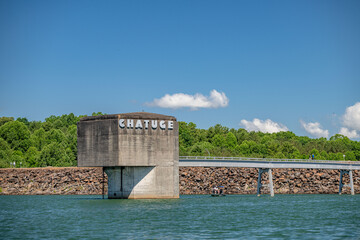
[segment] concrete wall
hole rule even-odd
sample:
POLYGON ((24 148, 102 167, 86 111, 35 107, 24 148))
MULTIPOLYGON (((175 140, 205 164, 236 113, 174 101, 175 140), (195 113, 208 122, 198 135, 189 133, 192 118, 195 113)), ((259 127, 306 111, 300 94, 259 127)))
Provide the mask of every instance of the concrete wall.
POLYGON ((105 171, 109 177, 109 188, 108 192, 109 198, 179 198, 178 176, 179 152, 178 124, 175 117, 157 114, 140 112, 141 113, 131 113, 90 117, 82 118, 78 124, 78 167, 105 167, 105 171))

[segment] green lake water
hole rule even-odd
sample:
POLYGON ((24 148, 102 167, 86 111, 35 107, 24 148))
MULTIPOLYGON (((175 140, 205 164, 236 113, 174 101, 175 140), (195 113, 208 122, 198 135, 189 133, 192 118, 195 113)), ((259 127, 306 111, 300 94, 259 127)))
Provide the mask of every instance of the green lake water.
POLYGON ((78 196, 0 196, 0 239, 360 239, 360 195, 274 195, 276 197, 248 195, 231 195, 224 197, 212 197, 208 195, 200 195, 182 196, 178 199, 166 200, 104 200, 99 196, 78 196))

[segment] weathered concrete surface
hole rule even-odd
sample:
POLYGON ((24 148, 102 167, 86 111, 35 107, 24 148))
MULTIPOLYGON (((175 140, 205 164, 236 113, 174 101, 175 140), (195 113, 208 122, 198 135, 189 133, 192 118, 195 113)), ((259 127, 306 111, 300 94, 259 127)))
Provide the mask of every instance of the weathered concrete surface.
POLYGON ((173 192, 174 187, 170 184, 166 184, 168 177, 173 175, 173 169, 168 167, 133 167, 106 167, 105 171, 108 177, 108 196, 114 198, 125 198, 129 199, 140 198, 175 198, 171 194, 169 197, 169 192, 173 192), (159 183, 159 182, 163 184, 155 185, 152 183, 159 183))
POLYGON ((178 162, 178 124, 175 117, 151 113, 139 112, 141 113, 132 113, 87 117, 82 118, 78 124, 78 167, 104 167, 127 166, 153 166, 164 165, 173 166, 175 158, 178 162), (159 126, 159 121, 164 120, 167 125, 170 120, 174 123, 172 130, 162 129, 158 126, 154 130, 150 125, 152 120, 157 121, 159 126), (134 125, 130 128, 119 128, 119 119, 134 120, 134 125), (147 129, 143 128, 135 128, 136 120, 150 120, 149 125, 147 129))
MULTIPOLYGON (((5 195, 26 195, 49 194, 102 194, 102 168, 75 168, 40 168, 18 169, 0 169, 0 194, 5 195)), ((211 186, 218 185, 223 185, 226 190, 226 194, 256 194, 258 170, 254 168, 224 168, 180 167, 180 194, 209 194, 211 186)), ((273 169, 273 177, 275 196, 278 194, 337 194, 339 189, 340 172, 336 170, 290 169, 273 169)), ((355 194, 360 194, 360 171, 353 171, 355 194)), ((105 174, 104 184, 105 188, 105 194, 107 194, 107 175, 105 174)), ((343 194, 350 194, 350 188, 343 188, 343 194)), ((348 175, 345 175, 344 183, 349 183, 348 175)), ((263 193, 267 193, 266 187, 263 193)), ((268 178, 264 178, 264 182, 268 178)))
POLYGON ((179 198, 179 178, 178 176, 179 152, 178 124, 175 117, 149 113, 141 112, 139 113, 131 113, 99 116, 82 118, 78 124, 78 167, 105 167, 106 172, 109 177, 109 183, 108 194, 109 198, 179 198))

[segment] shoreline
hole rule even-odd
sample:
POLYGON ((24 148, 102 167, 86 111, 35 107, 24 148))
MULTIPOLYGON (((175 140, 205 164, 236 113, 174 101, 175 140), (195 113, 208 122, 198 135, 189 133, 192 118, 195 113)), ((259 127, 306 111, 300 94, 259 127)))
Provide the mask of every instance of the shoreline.
MULTIPOLYGON (((107 196, 107 175, 103 180, 101 167, 46 167, 42 168, 4 168, 0 169, 0 195, 102 195, 104 183, 104 192, 107 196)), ((258 169, 254 168, 225 168, 203 167, 179 167, 179 191, 180 195, 203 195, 210 194, 211 187, 220 185, 224 186, 226 195, 238 194, 245 195, 249 195, 256 194, 257 188, 258 169)), ((339 170, 297 169, 273 169, 273 176, 274 190, 275 194, 338 194, 340 175, 339 170)), ((353 171, 354 185, 355 194, 360 194, 360 171, 353 171)), ((350 194, 350 188, 344 187, 342 193, 345 194, 350 194)), ((262 195, 270 193, 265 187, 262 191, 262 195)), ((345 175, 344 182, 348 184, 349 180, 345 175)), ((262 182, 267 181, 266 176, 262 182)))

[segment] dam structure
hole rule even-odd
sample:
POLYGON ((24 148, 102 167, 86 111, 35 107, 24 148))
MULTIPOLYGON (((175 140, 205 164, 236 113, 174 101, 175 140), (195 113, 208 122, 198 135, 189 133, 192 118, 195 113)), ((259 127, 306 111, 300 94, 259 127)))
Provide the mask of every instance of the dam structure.
POLYGON ((79 120, 77 127, 78 143, 78 167, 102 167, 108 177, 108 199, 114 199, 179 198, 179 136, 178 123, 175 117, 151 113, 141 112, 130 113, 83 117, 79 120))

